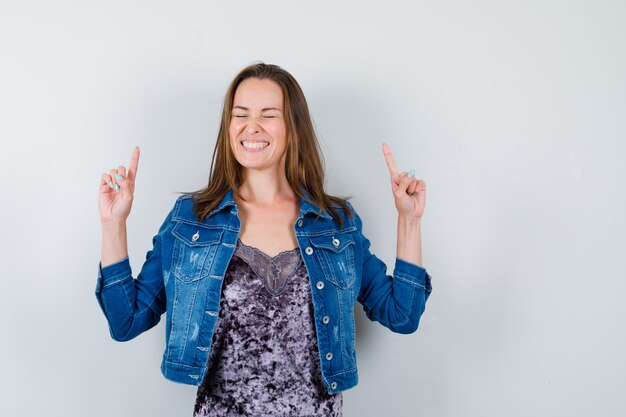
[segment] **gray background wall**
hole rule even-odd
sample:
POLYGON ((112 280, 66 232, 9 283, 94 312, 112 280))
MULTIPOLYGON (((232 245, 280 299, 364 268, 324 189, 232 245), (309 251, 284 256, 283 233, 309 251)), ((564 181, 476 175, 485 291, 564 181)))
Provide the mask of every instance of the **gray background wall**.
POLYGON ((127 344, 112 341, 94 295, 101 240, 96 196, 100 174, 128 161, 135 144, 142 150, 133 210, 128 222, 131 265, 136 274, 160 224, 180 191, 200 188, 206 182, 222 98, 229 81, 239 69, 256 60, 280 64, 294 74, 306 92, 326 157, 330 192, 353 195, 376 253, 391 266, 395 255, 395 211, 380 143, 387 140, 401 169, 415 168, 418 176, 427 180, 429 191, 424 227, 424 261, 434 280, 434 291, 417 334, 398 336, 359 315, 358 348, 361 383, 345 394, 345 416, 619 416, 626 411, 626 365, 624 252, 626 248, 625 145, 626 75, 626 5, 620 1, 265 1, 170 1, 4 1, 0 5, 0 164, 3 170, 0 233, 0 416, 191 416, 196 390, 164 380, 158 371, 164 343, 163 324, 127 344))

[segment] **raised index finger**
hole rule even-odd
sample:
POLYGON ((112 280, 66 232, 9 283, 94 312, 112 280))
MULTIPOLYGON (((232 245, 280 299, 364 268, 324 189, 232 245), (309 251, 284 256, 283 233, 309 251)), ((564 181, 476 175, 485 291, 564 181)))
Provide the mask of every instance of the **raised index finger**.
POLYGON ((386 162, 391 176, 396 183, 399 177, 398 173, 391 151, 389 147, 386 143, 383 143, 382 147, 386 162))
POLYGON ((138 166, 138 162, 140 153, 139 148, 137 145, 134 149, 132 154, 128 172, 127 177, 130 181, 134 182, 135 179, 138 166))

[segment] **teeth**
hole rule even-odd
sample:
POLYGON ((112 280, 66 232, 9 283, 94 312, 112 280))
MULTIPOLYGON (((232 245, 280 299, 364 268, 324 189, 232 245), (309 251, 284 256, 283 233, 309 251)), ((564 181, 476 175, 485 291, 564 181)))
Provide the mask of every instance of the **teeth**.
POLYGON ((248 149, 261 149, 269 145, 265 142, 244 142, 246 141, 242 142, 243 146, 248 149))

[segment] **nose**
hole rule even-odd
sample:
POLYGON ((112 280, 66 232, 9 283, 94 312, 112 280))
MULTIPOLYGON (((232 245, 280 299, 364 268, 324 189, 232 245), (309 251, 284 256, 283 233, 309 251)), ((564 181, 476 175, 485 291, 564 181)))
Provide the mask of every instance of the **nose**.
POLYGON ((255 133, 259 132, 260 128, 259 123, 259 118, 257 117, 251 117, 246 130, 250 133, 255 133))

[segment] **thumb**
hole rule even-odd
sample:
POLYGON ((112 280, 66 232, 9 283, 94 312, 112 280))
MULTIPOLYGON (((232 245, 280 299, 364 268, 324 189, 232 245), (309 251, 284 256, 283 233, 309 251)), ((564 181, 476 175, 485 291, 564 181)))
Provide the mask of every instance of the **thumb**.
POLYGON ((116 180, 119 185, 120 190, 119 191, 120 195, 121 193, 122 199, 126 202, 131 202, 133 198, 134 187, 133 185, 128 178, 124 178, 121 180, 116 180))

